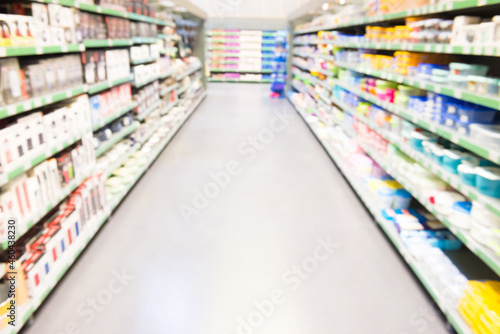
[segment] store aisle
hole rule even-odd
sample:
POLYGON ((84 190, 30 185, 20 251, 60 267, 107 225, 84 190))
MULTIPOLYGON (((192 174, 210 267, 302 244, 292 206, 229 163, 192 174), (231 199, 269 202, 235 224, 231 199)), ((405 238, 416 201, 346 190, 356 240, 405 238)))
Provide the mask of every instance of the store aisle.
POLYGON ((268 85, 236 84, 211 84, 206 99, 131 193, 37 314, 33 325, 25 330, 25 334, 100 333, 240 334, 368 333, 446 333, 443 321, 402 260, 384 237, 307 127, 286 100, 268 100, 268 85), (216 174, 220 185, 212 182, 216 174))

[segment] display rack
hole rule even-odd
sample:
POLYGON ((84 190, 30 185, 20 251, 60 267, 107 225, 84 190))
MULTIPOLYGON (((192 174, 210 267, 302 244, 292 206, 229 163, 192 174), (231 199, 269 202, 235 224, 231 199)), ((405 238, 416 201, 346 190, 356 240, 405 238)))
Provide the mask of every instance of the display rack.
POLYGON ((211 30, 206 33, 207 64, 210 74, 209 81, 214 82, 270 82, 270 75, 273 71, 271 61, 274 57, 276 38, 279 34, 278 31, 248 30, 211 30), (256 75, 259 77, 248 77, 248 75, 256 75))
MULTIPOLYGON (((199 90, 184 94, 184 99, 173 102, 159 110, 160 102, 155 103, 151 108, 136 117, 132 124, 125 126, 101 143, 95 151, 95 157, 101 157, 131 136, 135 136, 138 129, 146 122, 152 123, 148 118, 157 110, 157 114, 165 117, 148 131, 131 149, 110 164, 103 170, 94 165, 83 175, 78 175, 56 193, 47 204, 19 220, 20 226, 16 232, 16 240, 24 243, 23 237, 33 232, 33 228, 46 221, 48 216, 56 212, 65 201, 90 178, 102 173, 105 178, 111 177, 115 171, 126 163, 134 152, 149 144, 153 146, 153 150, 149 151, 147 161, 135 173, 133 179, 120 194, 115 194, 105 208, 87 224, 87 228, 81 231, 77 242, 72 245, 70 255, 65 254, 64 261, 59 261, 56 266, 51 268, 50 278, 22 305, 17 305, 16 327, 6 326, 0 327, 0 334, 13 334, 19 332, 63 277, 95 235, 134 186, 145 173, 206 96, 206 89, 202 86, 199 90), (153 145, 148 139, 154 136, 162 139, 153 145), (168 127, 164 126, 167 119, 171 120, 168 127), (175 113, 175 117, 167 116, 169 112, 175 113)), ((176 66, 171 66, 168 70, 149 80, 135 84, 132 73, 116 80, 107 80, 90 85, 83 84, 11 104, 0 106, 0 119, 15 117, 22 113, 26 113, 86 94, 92 97, 105 93, 125 83, 130 83, 134 89, 140 89, 147 84, 155 81, 170 78, 178 82, 170 89, 162 90, 162 94, 166 95, 177 87, 182 79, 203 70, 203 66, 188 68, 187 72, 181 72, 176 66)), ((48 147, 4 167, 0 174, 0 187, 6 186, 13 180, 49 159, 84 142, 89 142, 93 132, 103 131, 124 116, 131 114, 138 106, 137 101, 129 100, 116 105, 114 110, 105 117, 80 133, 65 137, 59 136, 58 142, 48 147)), ((159 45, 158 49, 166 50, 163 41, 180 40, 162 31, 157 37, 137 37, 125 39, 86 40, 81 44, 72 44, 52 46, 16 46, 0 47, 0 58, 15 57, 52 55, 83 52, 89 49, 123 49, 138 45, 159 45)), ((172 20, 161 20, 147 16, 110 9, 102 6, 85 4, 77 0, 37 0, 41 3, 53 3, 101 15, 114 16, 136 21, 150 23, 161 29, 166 26, 176 28, 172 20)), ((150 57, 137 60, 130 59, 130 66, 148 64, 161 60, 157 57, 150 57)), ((176 58, 178 47, 168 49, 168 57, 176 58)), ((8 242, 1 240, 2 250, 8 249, 8 242)), ((189 4, 188 7, 198 14, 203 13, 189 4)), ((201 15, 201 30, 206 15, 201 15)), ((7 273, 2 266, 2 276, 7 273)), ((94 115, 86 115, 90 120, 94 115)))
MULTIPOLYGON (((467 0, 435 4, 387 14, 358 17, 344 17, 337 15, 335 24, 313 26, 297 29, 313 17, 309 14, 311 4, 305 5, 302 13, 296 12, 289 18, 292 29, 290 37, 291 45, 289 67, 292 74, 287 83, 290 101, 318 139, 358 196, 442 311, 455 331, 459 333, 476 333, 458 311, 458 304, 449 304, 422 265, 403 242, 393 224, 385 219, 371 196, 367 196, 366 189, 361 180, 347 167, 346 154, 339 144, 327 139, 326 133, 336 133, 341 132, 359 145, 360 149, 409 192, 419 205, 435 216, 465 247, 462 253, 473 254, 469 265, 473 268, 463 269, 469 272, 484 273, 476 277, 466 277, 471 280, 500 280, 500 250, 484 244, 473 237, 470 230, 456 227, 448 216, 441 214, 420 189, 388 159, 360 138, 351 122, 362 124, 435 177, 471 201, 479 203, 494 216, 500 217, 500 199, 483 195, 474 187, 463 183, 458 175, 447 170, 440 164, 417 150, 402 137, 389 128, 380 126, 374 119, 366 116, 355 106, 339 98, 345 90, 360 102, 368 103, 451 142, 462 150, 475 154, 496 164, 500 164, 500 154, 498 149, 485 142, 418 113, 409 108, 389 102, 374 94, 362 89, 360 85, 336 75, 338 70, 349 71, 371 78, 386 80, 500 111, 500 95, 479 94, 470 92, 467 88, 458 88, 446 82, 438 83, 408 75, 396 73, 387 68, 375 69, 359 62, 336 59, 336 50, 371 50, 373 54, 388 55, 392 51, 407 51, 431 54, 453 54, 455 61, 492 65, 500 53, 500 49, 492 43, 462 45, 429 43, 349 42, 344 41, 355 28, 358 34, 368 25, 397 26, 406 18, 438 14, 450 19, 457 15, 469 15, 467 10, 473 10, 474 14, 489 17, 500 8, 500 1, 467 0), (308 108, 295 104, 294 91, 303 95, 299 101, 314 101, 314 106, 308 103, 308 108), (324 36, 336 36, 318 32, 337 31, 342 37, 329 39, 324 36)), ((462 254, 450 255, 450 259, 461 271, 462 254)))

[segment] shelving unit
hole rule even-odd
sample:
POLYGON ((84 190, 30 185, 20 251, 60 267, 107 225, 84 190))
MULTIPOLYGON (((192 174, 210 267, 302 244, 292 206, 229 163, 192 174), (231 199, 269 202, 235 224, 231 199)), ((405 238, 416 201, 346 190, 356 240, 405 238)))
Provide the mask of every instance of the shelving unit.
POLYGON ((98 124, 93 127, 93 131, 95 131, 112 122, 118 118, 124 115, 133 109, 137 106, 137 102, 130 102, 130 103, 116 112, 104 119, 98 124))
POLYGON ((129 135, 137 129, 139 125, 137 121, 129 126, 124 128, 120 131, 114 134, 110 139, 100 146, 99 147, 96 151, 96 157, 98 157, 102 155, 111 148, 117 143, 127 136, 129 135))
MULTIPOLYGON (((471 234, 470 230, 455 227, 449 217, 439 213, 426 194, 388 159, 370 146, 370 142, 358 138, 353 126, 341 119, 349 116, 357 124, 363 124, 438 179, 444 182, 471 201, 478 202, 495 217, 500 217, 500 200, 482 195, 477 189, 463 183, 459 176, 448 171, 439 164, 414 148, 398 133, 382 127, 358 111, 356 96, 362 102, 367 102, 434 134, 464 149, 496 164, 500 164, 500 151, 489 144, 446 126, 408 108, 388 102, 364 90, 358 85, 336 78, 336 72, 324 69, 335 67, 356 72, 377 79, 387 80, 500 111, 500 95, 476 94, 454 87, 447 83, 437 83, 412 76, 404 76, 385 69, 375 69, 353 62, 339 62, 334 55, 328 53, 331 49, 372 50, 378 54, 386 55, 393 51, 406 51, 455 55, 453 61, 474 64, 485 62, 489 65, 500 55, 500 49, 494 43, 470 45, 424 43, 398 43, 364 42, 362 36, 355 37, 362 42, 346 42, 350 37, 341 34, 331 39, 321 39, 317 36, 305 36, 301 35, 333 30, 352 32, 355 28, 357 33, 367 25, 398 26, 408 17, 442 14, 449 19, 456 15, 470 15, 468 11, 487 17, 500 8, 500 1, 465 0, 426 6, 389 14, 354 17, 337 15, 335 24, 295 29, 312 18, 307 14, 313 5, 305 5, 302 13, 296 12, 290 18, 292 30, 289 69, 293 68, 293 79, 286 84, 290 92, 295 91, 310 97, 316 106, 306 110, 295 107, 311 129, 354 190, 434 300, 457 333, 474 333, 458 312, 457 305, 448 305, 441 293, 442 288, 437 288, 427 272, 404 244, 393 224, 382 217, 381 210, 365 192, 361 180, 350 171, 338 145, 325 140, 325 127, 330 131, 341 131, 358 144, 361 150, 406 189, 419 204, 432 214, 459 240, 463 243, 467 252, 475 255, 470 265, 488 269, 492 276, 483 279, 500 280, 500 254, 477 241, 471 234), (350 105, 337 97, 343 96, 338 87, 352 94, 357 106, 350 105), (311 119, 319 119, 319 125, 311 119)), ((330 38, 328 34, 322 34, 322 38, 330 38)))
MULTIPOLYGON (((25 304, 17 306, 16 327, 7 326, 0 330, 2 334, 11 334, 18 333, 59 282, 84 249, 128 193, 149 168, 184 123, 195 110, 206 95, 205 89, 185 111, 182 118, 175 124, 149 154, 147 160, 121 194, 115 196, 105 209, 92 221, 87 223, 85 230, 80 231, 79 240, 71 245, 71 254, 51 268, 51 275, 25 304)), ((136 89, 156 80, 166 79, 175 73, 173 68, 146 82, 134 84, 134 75, 130 74, 115 80, 108 80, 91 85, 83 84, 0 107, 0 120, 31 111, 84 94, 93 95, 105 93, 105 91, 122 84, 129 83, 136 89)), ((151 137, 158 134, 158 130, 163 123, 158 122, 144 138, 141 143, 137 142, 132 148, 118 158, 105 170, 100 170, 93 164, 86 170, 85 175, 79 174, 58 192, 48 204, 31 212, 20 221, 15 234, 18 239, 31 232, 32 228, 38 226, 47 215, 51 214, 90 177, 102 172, 105 177, 110 177, 115 170, 121 166, 151 137)), ((132 100, 124 103, 111 114, 73 138, 60 138, 60 142, 50 145, 42 152, 22 160, 14 160, 15 165, 9 165, 7 172, 4 165, 0 178, 0 187, 7 185, 10 181, 77 143, 91 137, 93 131, 98 131, 127 114, 137 107, 137 103, 132 100)), ((51 46, 16 46, 0 47, 0 58, 13 57, 52 55, 83 52, 88 49, 128 48, 135 44, 153 44, 172 37, 173 36, 159 33, 158 37, 120 39, 86 40, 81 44, 74 44, 51 46)), ((110 9, 102 6, 85 4, 77 0, 33 0, 42 3, 53 3, 97 14, 117 17, 164 26, 176 26, 172 22, 127 12, 110 9)), ((136 121, 115 134, 95 151, 95 156, 100 157, 113 148, 126 137, 134 133, 150 114, 161 106, 159 101, 146 112, 136 116, 136 121)), ((196 97, 192 95, 182 102, 178 100, 161 111, 163 116, 181 102, 184 108, 190 99, 196 97)), ((131 61, 132 66, 157 61, 157 57, 131 61)), ((196 68, 190 68, 186 76, 204 68, 200 66, 196 68)), ((7 249, 8 243, 3 240, 0 243, 3 250, 7 249)), ((179 48, 175 47, 167 51, 176 53, 179 48)), ((161 92, 166 94, 179 85, 161 92)), ((77 173, 84 173, 78 169, 77 173)))
POLYGON ((209 81, 216 82, 270 82, 268 75, 273 73, 271 60, 273 59, 274 55, 277 32, 273 31, 245 30, 238 31, 228 30, 212 30, 207 32, 206 44, 208 64, 210 75, 209 81), (220 73, 238 73, 242 75, 247 74, 261 74, 261 80, 240 79, 229 76, 222 78, 220 73), (221 64, 234 65, 238 65, 238 67, 229 67, 231 66, 220 67, 221 64), (235 61, 230 58, 239 58, 239 61, 235 61), (268 52, 273 52, 273 54, 267 53, 268 52))

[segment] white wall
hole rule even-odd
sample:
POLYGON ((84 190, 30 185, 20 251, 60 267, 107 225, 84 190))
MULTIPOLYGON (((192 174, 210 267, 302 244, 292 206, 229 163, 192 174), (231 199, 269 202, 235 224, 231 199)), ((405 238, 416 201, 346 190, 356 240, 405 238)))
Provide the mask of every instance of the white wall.
POLYGON ((308 2, 308 0, 189 0, 201 8, 207 13, 209 17, 226 17, 230 18, 241 17, 246 17, 250 18, 254 17, 265 18, 284 18, 292 11, 304 3, 308 2))

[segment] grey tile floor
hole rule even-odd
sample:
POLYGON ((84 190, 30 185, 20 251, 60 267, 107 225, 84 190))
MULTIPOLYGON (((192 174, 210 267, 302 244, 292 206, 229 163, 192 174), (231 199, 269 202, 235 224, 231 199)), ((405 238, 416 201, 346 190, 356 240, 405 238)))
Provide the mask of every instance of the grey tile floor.
POLYGON ((64 279, 37 313, 31 326, 25 329, 24 334, 115 333, 227 334, 307 334, 382 333, 387 334, 446 333, 445 324, 402 260, 375 224, 307 127, 286 100, 269 100, 267 85, 237 84, 212 84, 206 99, 118 209, 64 279), (213 183, 213 175, 218 175, 219 186, 213 183), (210 198, 201 198, 206 191, 210 198))

